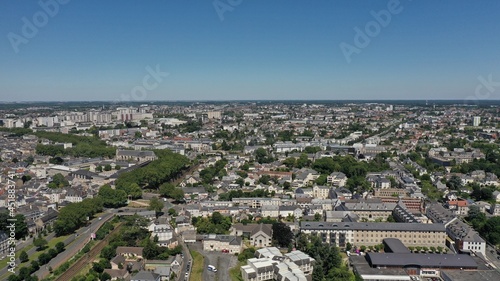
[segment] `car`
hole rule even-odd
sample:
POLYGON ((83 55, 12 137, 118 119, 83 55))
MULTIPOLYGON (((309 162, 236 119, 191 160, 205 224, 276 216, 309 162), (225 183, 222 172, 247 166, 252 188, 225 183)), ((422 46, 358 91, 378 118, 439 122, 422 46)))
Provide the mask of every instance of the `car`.
POLYGON ((97 218, 100 220, 102 220, 102 217, 97 218))
POLYGON ((185 274, 185 277, 188 277, 189 275, 189 273, 187 271, 185 274))
POLYGON ((498 257, 496 258, 500 260, 500 256, 496 256, 498 257))

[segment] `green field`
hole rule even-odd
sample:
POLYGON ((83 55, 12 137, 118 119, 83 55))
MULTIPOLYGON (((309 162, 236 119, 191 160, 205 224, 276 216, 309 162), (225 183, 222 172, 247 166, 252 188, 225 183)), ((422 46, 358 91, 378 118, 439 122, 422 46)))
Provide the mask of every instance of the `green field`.
POLYGON ((245 262, 239 262, 237 265, 229 270, 230 277, 232 281, 243 281, 240 271, 241 266, 245 265, 245 262))
POLYGON ((193 258, 193 262, 192 269, 189 281, 202 281, 202 275, 204 268, 204 257, 199 253, 195 251, 190 251, 191 254, 193 258))

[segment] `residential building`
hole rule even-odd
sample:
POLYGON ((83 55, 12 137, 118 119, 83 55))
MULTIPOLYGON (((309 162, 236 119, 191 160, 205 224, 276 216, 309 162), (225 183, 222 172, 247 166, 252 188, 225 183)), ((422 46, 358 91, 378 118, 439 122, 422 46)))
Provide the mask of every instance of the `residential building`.
POLYGON ((255 247, 267 247, 271 246, 273 233, 271 224, 249 224, 245 225, 238 223, 232 226, 230 234, 232 235, 244 237, 250 240, 251 245, 255 247))
POLYGON ((160 281, 160 275, 153 272, 147 271, 140 271, 131 277, 131 281, 160 281))
POLYGON ((270 247, 257 250, 255 254, 255 258, 247 259, 247 265, 241 267, 242 276, 244 281, 256 281, 277 280, 284 281, 288 280, 301 281, 311 280, 311 278, 314 267, 315 260, 306 254, 300 251, 293 251, 284 255, 275 247, 270 247))
POLYGON ((323 242, 341 247, 345 247, 347 243, 358 246, 368 246, 380 244, 384 238, 398 238, 407 246, 444 246, 446 238, 445 226, 439 223, 431 224, 407 223, 382 223, 360 222, 344 222, 334 223, 305 221, 300 223, 300 231, 307 234, 317 235, 321 237, 323 242))
POLYGON ((202 242, 204 251, 227 251, 230 253, 240 253, 242 250, 242 241, 241 237, 230 235, 223 235, 209 234, 204 237, 202 242))

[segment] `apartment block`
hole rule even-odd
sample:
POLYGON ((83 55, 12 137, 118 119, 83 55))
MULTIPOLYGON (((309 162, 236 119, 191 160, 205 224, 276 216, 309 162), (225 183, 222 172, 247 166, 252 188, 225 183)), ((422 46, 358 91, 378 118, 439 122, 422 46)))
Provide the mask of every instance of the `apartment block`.
POLYGON ((301 232, 308 234, 321 236, 323 242, 341 247, 345 247, 347 243, 358 246, 368 246, 380 244, 384 238, 396 238, 402 241, 405 246, 445 246, 446 234, 445 226, 439 223, 435 224, 399 223, 342 222, 337 223, 315 222, 301 222, 300 227, 301 232))

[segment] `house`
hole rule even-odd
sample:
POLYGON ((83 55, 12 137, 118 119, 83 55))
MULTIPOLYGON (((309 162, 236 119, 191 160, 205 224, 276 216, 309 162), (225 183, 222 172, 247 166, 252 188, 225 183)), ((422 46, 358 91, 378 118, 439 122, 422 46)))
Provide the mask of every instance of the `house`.
POLYGON ((315 185, 313 188, 313 197, 316 198, 321 199, 325 199, 329 198, 330 191, 330 187, 326 186, 321 186, 315 185))
POLYGON ((302 217, 303 213, 302 209, 298 206, 297 205, 294 205, 290 206, 279 206, 279 216, 283 217, 284 218, 293 216, 294 218, 298 218, 297 219, 302 217))
POLYGON ((261 207, 261 213, 263 217, 277 218, 279 215, 279 210, 280 206, 274 205, 265 205, 261 207))
POLYGON ((124 268, 121 269, 104 269, 104 272, 109 274, 111 276, 111 280, 125 280, 129 279, 130 273, 124 268))
POLYGON ((493 199, 497 202, 500 202, 500 191, 496 190, 498 191, 494 191, 492 195, 493 195, 493 199))
POLYGON ((249 224, 245 225, 238 223, 232 226, 230 234, 232 235, 244 237, 249 239, 251 244, 256 247, 267 247, 271 245, 272 239, 272 235, 273 233, 271 224, 249 224))
POLYGON ((118 246, 116 250, 116 254, 124 256, 126 260, 133 259, 142 259, 143 257, 143 247, 130 247, 118 246))
POLYGON ((5 232, 1 231, 0 232, 0 253, 2 256, 6 256, 8 254, 9 250, 8 241, 9 241, 9 237, 5 232))
MULTIPOLYGON (((148 226, 148 230, 151 232, 151 236, 153 237, 157 237, 158 239, 157 245, 163 247, 169 247, 172 243, 172 242, 176 242, 176 240, 172 240, 173 238, 173 231, 172 227, 168 224, 164 223, 164 224, 153 222, 148 226)), ((175 244, 174 247, 178 243, 173 243, 175 244)))
POLYGON ((327 178, 327 184, 335 186, 341 187, 345 186, 346 183, 348 178, 347 177, 344 173, 340 172, 332 172, 327 178))
POLYGON ((494 216, 500 216, 500 203, 496 203, 492 205, 490 209, 490 213, 494 216))
POLYGON ((153 272, 147 271, 139 271, 139 272, 131 277, 131 281, 160 281, 160 275, 153 272))
POLYGON ((455 200, 451 200, 447 201, 446 206, 451 210, 458 216, 467 216, 468 214, 469 209, 469 205, 467 201, 462 199, 457 198, 459 199, 455 200))
POLYGON ((204 237, 202 242, 204 251, 226 251, 233 254, 236 253, 240 253, 242 249, 242 241, 241 237, 230 235, 223 235, 209 234, 204 237))

